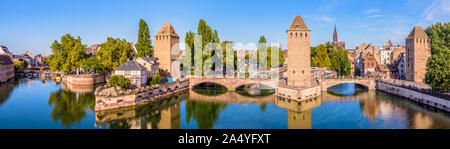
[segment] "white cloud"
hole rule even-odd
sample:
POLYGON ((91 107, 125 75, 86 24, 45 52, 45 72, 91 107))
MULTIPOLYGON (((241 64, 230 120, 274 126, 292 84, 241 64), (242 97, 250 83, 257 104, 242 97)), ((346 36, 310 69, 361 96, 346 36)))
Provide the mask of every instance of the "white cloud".
POLYGON ((376 14, 380 12, 380 10, 378 9, 370 9, 365 11, 362 13, 367 15, 370 14, 376 14))
POLYGON ((335 20, 329 17, 323 16, 320 17, 315 17, 314 20, 319 20, 327 22, 332 22, 335 20))
POLYGON ((426 21, 435 21, 443 19, 448 18, 450 17, 450 1, 446 0, 436 0, 432 2, 423 13, 422 15, 424 16, 426 21))
POLYGON ((376 18, 383 17, 383 15, 376 14, 374 15, 367 16, 370 18, 376 18))

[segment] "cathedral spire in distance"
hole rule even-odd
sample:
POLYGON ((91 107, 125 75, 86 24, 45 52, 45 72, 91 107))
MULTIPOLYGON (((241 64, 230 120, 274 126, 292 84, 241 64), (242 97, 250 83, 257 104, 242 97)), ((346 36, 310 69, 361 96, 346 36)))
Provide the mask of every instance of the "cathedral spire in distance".
POLYGON ((333 41, 334 45, 338 45, 338 37, 336 28, 336 24, 335 23, 333 37, 333 41))

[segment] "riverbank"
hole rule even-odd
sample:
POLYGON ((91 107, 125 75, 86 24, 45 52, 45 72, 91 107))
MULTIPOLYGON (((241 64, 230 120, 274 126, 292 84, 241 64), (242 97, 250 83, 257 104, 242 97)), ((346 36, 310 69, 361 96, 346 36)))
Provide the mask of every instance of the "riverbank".
POLYGON ((95 111, 98 111, 111 109, 127 107, 133 106, 145 103, 154 102, 158 100, 173 96, 186 90, 189 89, 189 84, 188 80, 179 80, 170 82, 159 85, 155 85, 133 89, 126 89, 128 90, 121 89, 117 90, 109 84, 104 85, 97 88, 94 93, 96 101, 95 104, 95 111))
POLYGON ((378 81, 377 82, 377 90, 378 90, 398 96, 406 98, 417 102, 437 108, 445 111, 450 112, 450 101, 436 96, 428 95, 428 94, 417 91, 399 86, 390 84, 386 82, 378 81))

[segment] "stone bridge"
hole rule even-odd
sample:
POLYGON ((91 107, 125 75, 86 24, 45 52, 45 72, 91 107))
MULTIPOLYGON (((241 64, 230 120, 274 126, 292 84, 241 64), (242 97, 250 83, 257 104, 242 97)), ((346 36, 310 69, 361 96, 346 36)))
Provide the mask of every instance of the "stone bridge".
POLYGON ((357 84, 362 85, 370 90, 375 89, 376 85, 375 79, 373 78, 347 78, 345 79, 325 79, 319 80, 320 85, 322 90, 327 90, 329 87, 341 84, 348 83, 353 83, 357 84))
POLYGON ((261 84, 266 85, 270 87, 275 88, 278 86, 278 79, 255 78, 189 78, 189 88, 193 88, 196 85, 203 83, 212 83, 219 84, 224 86, 229 90, 234 90, 238 87, 243 85, 252 84, 261 84))

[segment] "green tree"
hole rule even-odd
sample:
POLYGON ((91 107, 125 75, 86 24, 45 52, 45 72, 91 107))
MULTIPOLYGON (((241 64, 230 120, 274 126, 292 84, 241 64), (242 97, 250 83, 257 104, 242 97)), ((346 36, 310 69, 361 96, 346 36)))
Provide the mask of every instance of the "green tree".
POLYGON ((325 67, 329 70, 331 70, 331 64, 330 57, 328 55, 326 46, 323 43, 315 48, 315 55, 316 56, 312 57, 312 61, 314 65, 314 66, 319 67, 325 67))
POLYGON ((126 78, 122 75, 114 75, 110 77, 109 82, 112 86, 117 86, 123 88, 129 88, 131 85, 131 80, 127 78, 126 78))
MULTIPOLYGON (((285 61, 284 54, 284 52, 279 48, 275 46, 267 46, 267 41, 265 37, 266 36, 260 36, 260 38, 258 42, 259 43, 257 53, 257 63, 261 66, 266 66, 267 70, 269 70, 274 67, 282 66, 285 61), (272 65, 272 52, 278 52, 278 65, 272 65), (260 58, 260 55, 264 57, 267 57, 265 58, 260 58)), ((250 58, 247 55, 246 54, 246 59, 250 58)))
POLYGON ((351 71, 351 65, 349 61, 347 56, 346 51, 339 47, 338 47, 330 50, 330 55, 329 53, 331 64, 331 68, 337 71, 337 75, 340 76, 346 76, 350 75, 351 71))
POLYGON ((24 69, 25 68, 25 64, 24 61, 13 61, 14 65, 14 68, 16 72, 24 69))
POLYGON ((69 34, 67 34, 61 37, 61 43, 55 40, 51 47, 53 56, 50 59, 49 65, 51 70, 56 71, 61 71, 67 73, 73 72, 74 71, 81 67, 83 60, 87 58, 87 55, 85 51, 86 49, 86 45, 83 45, 79 36, 76 38, 73 37, 69 34))
POLYGON ((150 36, 150 32, 147 23, 142 19, 141 18, 139 24, 138 39, 138 43, 136 44, 137 56, 138 57, 152 57, 153 55, 153 50, 152 45, 151 47, 152 41, 150 36))
POLYGON ((260 36, 260 38, 258 42, 257 56, 256 60, 259 66, 265 67, 268 70, 270 70, 270 65, 268 65, 268 61, 271 60, 266 58, 269 58, 269 54, 267 46, 267 39, 266 41, 265 36, 260 36), (259 58, 261 57, 267 57, 265 58, 259 58))
MULTIPOLYGON (((184 60, 182 61, 186 61, 191 60, 191 66, 194 66, 194 70, 195 74, 202 74, 203 76, 203 68, 211 68, 215 69, 215 68, 214 64, 206 61, 211 58, 215 54, 215 50, 222 47, 219 47, 215 45, 210 46, 206 46, 211 43, 215 43, 220 44, 220 41, 217 30, 212 30, 210 26, 206 24, 205 20, 201 19, 200 20, 198 25, 198 29, 196 34, 191 31, 187 32, 186 35, 185 41, 186 49, 187 49, 186 53, 191 53, 191 55, 186 55, 184 60), (195 61, 198 60, 202 62, 202 64, 195 64, 194 61, 195 61), (200 36, 202 40, 194 38, 196 35, 200 36), (191 56, 189 57, 186 56, 191 56)), ((188 68, 187 66, 183 66, 183 67, 188 68)), ((222 57, 218 58, 222 59, 222 57)))
POLYGON ((445 23, 437 23, 427 27, 425 31, 428 35, 431 41, 431 57, 428 58, 427 63, 427 70, 425 78, 425 82, 431 86, 435 90, 449 90, 450 82, 450 21, 445 23))
POLYGON ((128 60, 132 58, 132 51, 133 51, 130 43, 129 43, 124 39, 121 40, 117 38, 117 39, 111 38, 113 37, 108 37, 106 42, 101 44, 101 47, 99 51, 97 51, 95 55, 99 58, 101 64, 104 68, 105 70, 109 70, 109 71, 113 70, 128 60))
POLYGON ((316 55, 317 54, 316 47, 310 47, 310 55, 311 59, 310 64, 311 62, 311 67, 317 67, 314 62, 313 59, 316 55))
POLYGON ((147 84, 149 85, 153 85, 160 84, 163 82, 163 79, 159 73, 158 71, 152 78, 151 80, 150 78, 147 84))
MULTIPOLYGON (((237 62, 235 60, 235 54, 236 50, 233 47, 233 41, 223 41, 221 44, 222 48, 223 64, 223 69, 225 73, 227 69, 231 72, 233 69, 234 71, 235 66, 237 62), (227 67, 227 62, 228 63, 229 63, 228 65, 232 65, 232 67, 230 68, 227 67), (234 55, 232 56, 227 56, 229 55, 234 55)), ((230 75, 232 75, 231 73, 230 75)))
POLYGON ((106 71, 107 67, 106 69, 105 67, 101 62, 99 58, 95 56, 91 57, 90 57, 84 60, 81 66, 81 69, 82 67, 85 71, 89 71, 87 70, 92 69, 97 72, 102 72, 106 71))

